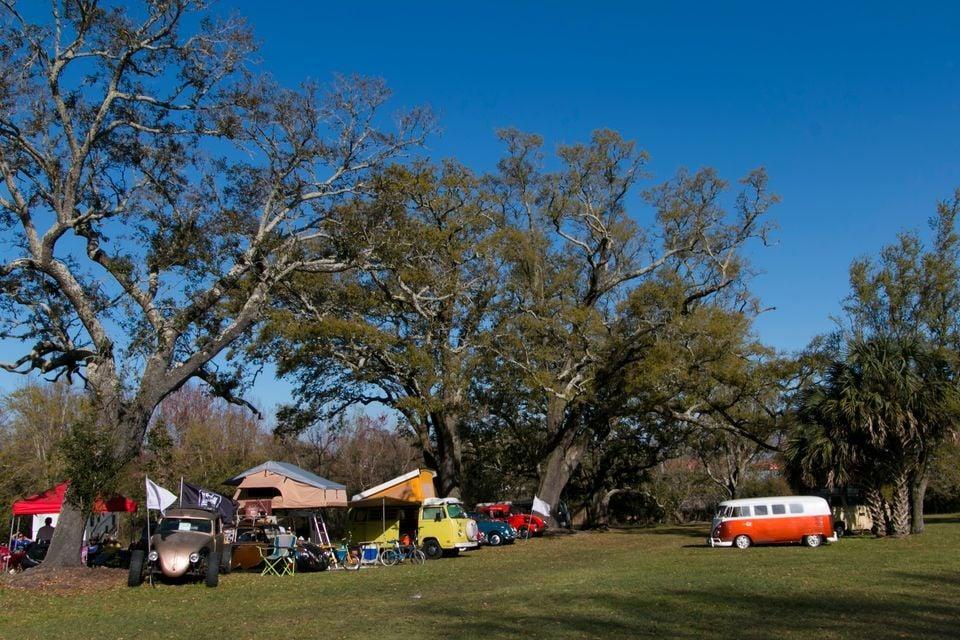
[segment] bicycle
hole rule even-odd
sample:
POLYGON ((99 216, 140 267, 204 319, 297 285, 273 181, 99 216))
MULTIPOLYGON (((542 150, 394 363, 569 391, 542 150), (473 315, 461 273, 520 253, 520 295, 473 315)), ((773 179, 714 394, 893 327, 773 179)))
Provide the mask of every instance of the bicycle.
POLYGON ((409 560, 413 565, 421 565, 425 563, 426 556, 423 551, 419 549, 415 543, 403 545, 397 540, 391 540, 389 544, 393 545, 384 549, 380 552, 380 562, 385 566, 394 566, 401 563, 405 560, 409 560))
POLYGON ((338 547, 333 547, 327 548, 324 552, 327 558, 328 568, 333 569, 342 569, 350 571, 355 570, 359 570, 361 565, 361 559, 358 552, 354 552, 345 542, 338 547))

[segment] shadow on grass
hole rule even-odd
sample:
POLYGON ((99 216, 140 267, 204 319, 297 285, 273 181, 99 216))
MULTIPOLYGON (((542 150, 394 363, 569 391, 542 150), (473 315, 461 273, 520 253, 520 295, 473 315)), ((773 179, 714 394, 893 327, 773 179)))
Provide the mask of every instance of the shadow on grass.
MULTIPOLYGON (((730 591, 692 589, 662 593, 614 594, 585 594, 566 600, 556 598, 512 603, 534 613, 480 610, 474 607, 424 606, 441 622, 433 630, 438 637, 512 637, 521 632, 528 637, 673 637, 766 639, 786 635, 794 637, 868 637, 875 639, 908 637, 955 638, 960 617, 960 598, 937 601, 903 597, 879 600, 861 594, 829 593, 768 594, 738 593, 732 584, 730 591)), ((951 576, 903 576, 903 578, 935 582, 946 580, 952 590, 959 582, 951 576)))
POLYGON ((701 538, 705 539, 710 529, 709 523, 702 524, 671 526, 610 528, 610 531, 619 533, 651 535, 670 535, 677 536, 701 538))

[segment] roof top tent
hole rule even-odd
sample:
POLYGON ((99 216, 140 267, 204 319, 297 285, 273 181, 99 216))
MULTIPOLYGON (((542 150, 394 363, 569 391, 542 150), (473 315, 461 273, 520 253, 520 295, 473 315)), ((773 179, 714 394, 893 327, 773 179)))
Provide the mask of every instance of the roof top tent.
MULTIPOLYGON (((388 507, 391 513, 391 528, 397 528, 396 534, 399 539, 400 529, 411 526, 416 527, 416 508, 425 501, 436 498, 434 479, 437 474, 431 470, 416 469, 407 473, 370 488, 353 496, 349 506, 353 508, 366 508, 379 507, 381 530, 379 537, 384 537, 388 529, 387 520, 388 507), (412 518, 412 523, 400 522, 412 518), (416 507, 412 511, 403 507, 416 507), (404 517, 397 515, 403 513, 404 517)), ((365 537, 372 539, 376 537, 371 533, 365 537)))
POLYGON ((435 498, 434 479, 437 474, 431 470, 416 469, 407 473, 370 488, 353 496, 350 506, 370 506, 380 504, 382 500, 393 500, 403 503, 420 503, 429 498, 435 498))
MULTIPOLYGON (((64 482, 41 493, 13 502, 10 531, 11 538, 19 527, 19 518, 23 516, 32 516, 31 531, 31 538, 35 537, 37 531, 47 517, 51 518, 55 526, 59 516, 69 482, 64 482)), ((118 519, 110 514, 137 512, 137 502, 118 494, 105 500, 98 498, 94 504, 85 529, 85 539, 91 539, 100 534, 117 529, 118 519)))
POLYGON ((261 514, 271 515, 277 511, 284 511, 291 515, 304 515, 309 513, 311 517, 311 539, 322 544, 329 544, 329 536, 322 518, 317 519, 317 509, 329 507, 347 507, 346 487, 289 463, 274 461, 267 462, 247 470, 228 480, 224 483, 238 488, 232 498, 239 503, 241 513, 247 517, 254 518, 261 514))

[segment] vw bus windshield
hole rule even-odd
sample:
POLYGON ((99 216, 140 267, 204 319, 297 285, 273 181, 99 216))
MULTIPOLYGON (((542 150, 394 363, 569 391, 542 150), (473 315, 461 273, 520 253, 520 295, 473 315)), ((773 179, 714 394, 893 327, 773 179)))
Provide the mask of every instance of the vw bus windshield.
POLYGON ((464 519, 468 517, 463 509, 461 505, 453 503, 447 505, 447 510, 449 517, 454 518, 464 518, 464 519))

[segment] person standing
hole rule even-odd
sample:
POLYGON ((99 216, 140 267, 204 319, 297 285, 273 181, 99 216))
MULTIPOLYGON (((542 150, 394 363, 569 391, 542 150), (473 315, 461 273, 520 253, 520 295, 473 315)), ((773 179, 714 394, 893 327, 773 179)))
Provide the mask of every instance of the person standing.
POLYGON ((47 517, 44 522, 45 522, 44 526, 39 529, 37 533, 37 541, 41 543, 49 543, 52 539, 55 529, 52 525, 52 517, 47 517))

